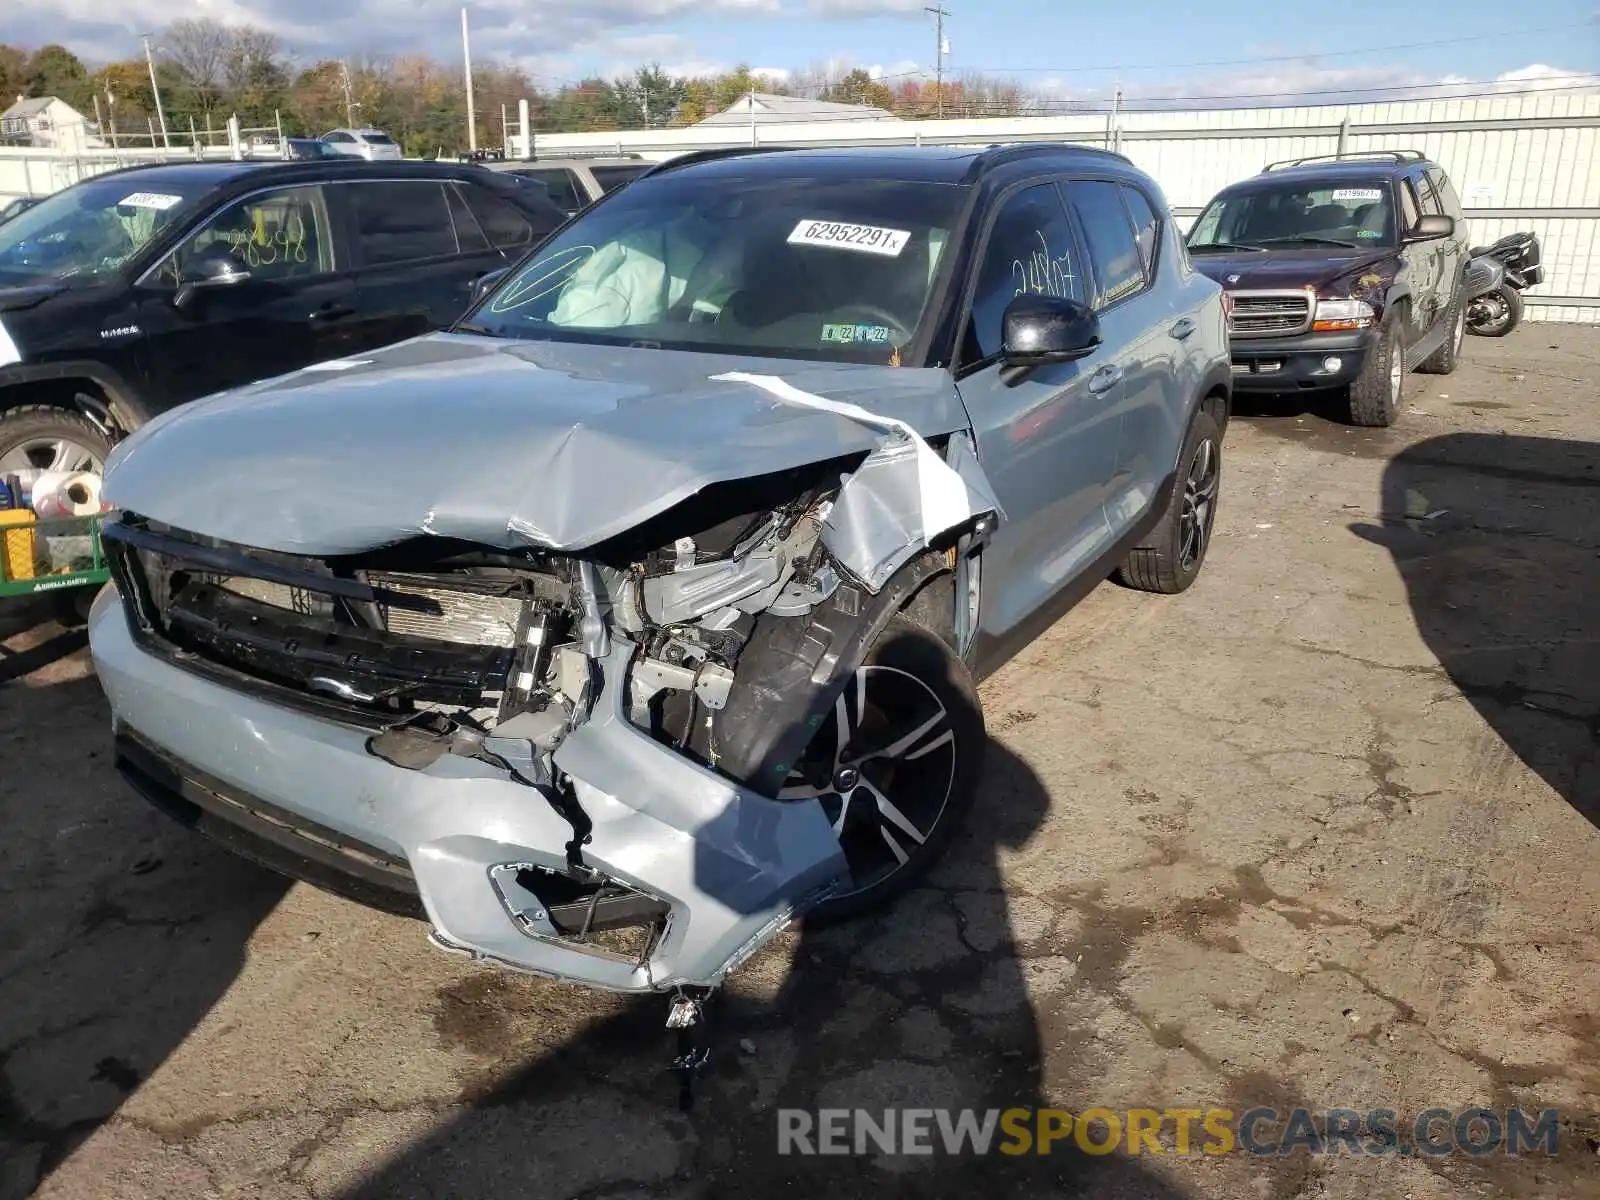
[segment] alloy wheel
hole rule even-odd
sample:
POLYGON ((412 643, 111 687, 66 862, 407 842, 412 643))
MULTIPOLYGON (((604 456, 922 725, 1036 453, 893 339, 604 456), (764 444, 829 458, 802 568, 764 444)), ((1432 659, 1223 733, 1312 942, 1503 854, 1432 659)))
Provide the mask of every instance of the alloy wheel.
POLYGON ((832 825, 851 870, 853 886, 833 899, 857 895, 903 869, 931 835, 943 816, 956 782, 958 749, 952 716, 933 689, 916 675, 896 667, 869 664, 859 668, 836 701, 833 722, 818 733, 802 765, 777 796, 783 800, 817 799, 832 825))
POLYGON ((103 473, 102 459, 94 450, 69 438, 38 437, 25 440, 14 445, 0 457, 0 474, 33 470, 103 473))
POLYGON ((1200 442, 1191 461, 1185 482, 1179 521, 1179 564, 1184 571, 1190 570, 1203 557, 1209 537, 1220 478, 1220 463, 1215 443, 1208 436, 1200 442))

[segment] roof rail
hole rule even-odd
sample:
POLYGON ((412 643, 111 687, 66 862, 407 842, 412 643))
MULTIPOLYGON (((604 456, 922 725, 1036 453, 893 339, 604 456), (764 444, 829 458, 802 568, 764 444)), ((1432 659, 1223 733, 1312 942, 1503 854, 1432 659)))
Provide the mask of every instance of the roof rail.
POLYGON ((1131 166, 1133 162, 1123 154, 1101 147, 1070 142, 1039 141, 1003 144, 992 143, 979 154, 968 171, 967 182, 971 182, 983 170, 1011 160, 1045 153, 1067 151, 1106 157, 1131 166))
POLYGON ((722 159, 762 153, 795 149, 795 147, 772 145, 730 147, 693 151, 652 164, 638 178, 661 173, 666 170, 722 159))
POLYGON ((1360 160, 1385 160, 1397 162, 1427 161, 1427 156, 1423 152, 1415 150, 1401 150, 1397 151, 1360 151, 1303 157, 1269 163, 1262 169, 1262 173, 1315 163, 1360 160))

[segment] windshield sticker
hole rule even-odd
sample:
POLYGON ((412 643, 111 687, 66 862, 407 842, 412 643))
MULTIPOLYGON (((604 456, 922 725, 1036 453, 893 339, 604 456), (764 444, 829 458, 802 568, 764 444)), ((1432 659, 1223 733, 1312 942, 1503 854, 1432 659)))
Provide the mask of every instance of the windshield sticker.
POLYGON ((1362 229, 1357 231, 1356 235, 1358 238, 1375 239, 1383 236, 1381 231, 1377 230, 1362 229))
POLYGON ((823 324, 820 340, 825 344, 885 346, 890 343, 891 331, 888 326, 865 324, 823 324))
POLYGON ((813 219, 802 219, 786 239, 791 244, 833 247, 897 258, 910 239, 910 231, 813 219))
POLYGON ((118 201, 119 206, 151 209, 164 211, 182 202, 182 197, 175 195, 147 192, 135 192, 118 201))
POLYGON ((1377 201, 1383 198, 1382 190, 1378 188, 1344 188, 1342 189, 1333 189, 1331 198, 1334 202, 1351 201, 1377 201))

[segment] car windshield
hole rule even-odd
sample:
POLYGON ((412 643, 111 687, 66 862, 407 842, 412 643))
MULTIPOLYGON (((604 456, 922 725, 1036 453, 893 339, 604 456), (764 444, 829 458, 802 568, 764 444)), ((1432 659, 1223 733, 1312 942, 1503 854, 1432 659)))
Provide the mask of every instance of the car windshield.
POLYGON ((844 181, 759 177, 698 176, 691 171, 641 179, 574 220, 506 278, 462 324, 463 330, 516 338, 659 346, 663 348, 855 362, 894 363, 925 321, 935 274, 962 208, 965 188, 951 185, 855 179, 844 181))
POLYGON ((1321 183, 1316 186, 1266 184, 1228 192, 1212 200, 1195 224, 1187 241, 1191 252, 1283 245, 1312 245, 1364 247, 1393 245, 1395 224, 1390 190, 1382 181, 1364 181, 1321 183))
POLYGON ((154 183, 125 175, 113 179, 91 180, 58 192, 0 225, 0 284, 95 280, 114 273, 185 211, 198 193, 190 188, 172 186, 170 180, 154 183))

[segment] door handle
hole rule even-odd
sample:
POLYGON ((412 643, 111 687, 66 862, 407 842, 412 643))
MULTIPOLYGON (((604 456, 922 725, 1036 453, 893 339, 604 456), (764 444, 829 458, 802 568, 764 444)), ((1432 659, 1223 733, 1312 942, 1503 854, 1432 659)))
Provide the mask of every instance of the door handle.
POLYGON ((1109 390, 1123 378, 1122 368, 1112 363, 1102 367, 1091 376, 1088 382, 1088 390, 1094 394, 1099 394, 1109 390))
POLYGON ((309 315, 309 320, 316 322, 323 322, 335 320, 355 315, 356 310, 353 306, 328 304, 321 306, 309 315))
POLYGON ((1172 337, 1182 341, 1192 335, 1196 328, 1196 324, 1192 319, 1185 317, 1176 322, 1169 331, 1172 337))

